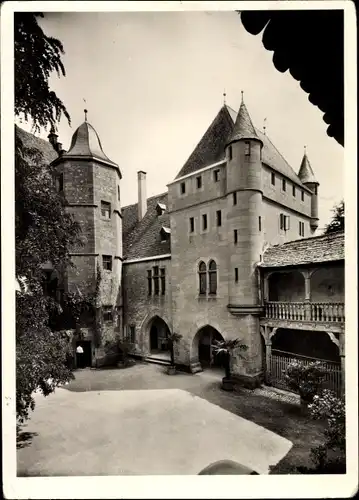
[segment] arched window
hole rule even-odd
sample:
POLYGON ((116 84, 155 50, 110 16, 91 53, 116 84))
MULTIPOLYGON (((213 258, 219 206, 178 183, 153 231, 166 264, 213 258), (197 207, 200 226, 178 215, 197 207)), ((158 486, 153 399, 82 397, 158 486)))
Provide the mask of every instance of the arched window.
POLYGON ((208 270, 209 278, 209 294, 214 295, 216 294, 217 288, 217 266, 215 261, 211 260, 209 264, 208 270))
POLYGON ((199 292, 201 295, 205 295, 207 291, 207 284, 206 265, 202 260, 199 264, 198 270, 199 278, 199 292))

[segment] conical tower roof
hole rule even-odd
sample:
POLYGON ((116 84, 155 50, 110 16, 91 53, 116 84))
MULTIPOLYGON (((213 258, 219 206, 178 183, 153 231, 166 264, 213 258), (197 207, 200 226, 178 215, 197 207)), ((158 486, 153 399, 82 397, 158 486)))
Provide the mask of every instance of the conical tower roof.
POLYGON ((96 131, 92 125, 85 120, 77 129, 73 134, 71 144, 69 150, 62 155, 59 159, 81 159, 96 160, 100 162, 119 169, 118 165, 110 160, 103 151, 100 139, 96 131))
POLYGON ((242 100, 237 116, 234 126, 233 131, 228 141, 228 145, 232 142, 237 141, 243 139, 254 139, 262 142, 258 135, 257 135, 244 101, 242 100))
POLYGON ((303 156, 303 157, 299 171, 298 176, 303 184, 310 183, 312 183, 319 184, 315 177, 311 166, 308 158, 306 152, 305 152, 303 156))

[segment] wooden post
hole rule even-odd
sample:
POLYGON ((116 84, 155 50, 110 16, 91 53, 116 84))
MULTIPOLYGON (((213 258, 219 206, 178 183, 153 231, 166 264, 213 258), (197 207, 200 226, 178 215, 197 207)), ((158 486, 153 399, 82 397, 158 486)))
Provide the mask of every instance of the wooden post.
POLYGON ((339 351, 341 363, 341 396, 344 397, 345 395, 345 342, 344 333, 340 333, 339 336, 339 351))
POLYGON ((271 378, 271 352, 272 342, 270 338, 266 338, 265 342, 266 352, 266 370, 265 379, 267 384, 270 384, 271 378))

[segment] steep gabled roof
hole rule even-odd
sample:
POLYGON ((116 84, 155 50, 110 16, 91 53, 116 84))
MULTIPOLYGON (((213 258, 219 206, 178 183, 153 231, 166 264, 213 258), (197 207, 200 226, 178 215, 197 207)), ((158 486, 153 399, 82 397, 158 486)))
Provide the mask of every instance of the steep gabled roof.
MULTIPOLYGON (((208 129, 176 177, 176 179, 185 175, 190 174, 200 169, 225 159, 225 147, 232 135, 237 118, 237 112, 227 105, 224 105, 219 112, 208 129)), ((262 155, 262 162, 274 170, 301 186, 303 185, 297 174, 270 140, 269 137, 253 126, 255 133, 255 138, 259 139, 263 142, 262 155)), ((246 134, 250 132, 248 123, 246 134)), ((244 119, 243 127, 247 121, 244 119)))
POLYGON ((313 171, 306 153, 304 153, 300 168, 298 175, 299 178, 301 179, 302 183, 313 183, 318 184, 317 180, 315 178, 313 171))
POLYGON ((25 147, 35 149, 41 153, 45 164, 49 164, 58 157, 58 156, 52 145, 47 141, 40 138, 30 133, 15 125, 16 132, 23 143, 25 147))
POLYGON ((261 267, 281 267, 303 265, 323 263, 327 262, 340 261, 345 259, 345 249, 344 232, 331 233, 314 237, 305 238, 270 247, 266 249, 263 255, 262 262, 258 265, 261 267))
POLYGON ((227 111, 225 106, 223 106, 188 159, 185 163, 176 177, 177 178, 190 174, 202 168, 220 161, 225 158, 225 149, 227 141, 233 129, 233 123, 227 111))
POLYGON ((138 221, 138 203, 131 205, 122 208, 123 226, 123 258, 129 260, 167 254, 171 252, 170 240, 165 241, 161 241, 161 231, 162 227, 170 228, 170 220, 168 211, 159 216, 156 209, 158 202, 167 206, 168 197, 167 193, 164 193, 148 198, 147 203, 147 210, 145 215, 142 220, 138 221))

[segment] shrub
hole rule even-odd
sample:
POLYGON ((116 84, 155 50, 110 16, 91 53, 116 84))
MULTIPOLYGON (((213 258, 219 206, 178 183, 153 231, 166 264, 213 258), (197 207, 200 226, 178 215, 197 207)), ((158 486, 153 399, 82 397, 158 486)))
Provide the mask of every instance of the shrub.
POLYGON ((308 407, 312 418, 326 421, 325 438, 325 443, 311 450, 312 459, 318 468, 328 468, 329 463, 333 468, 342 469, 345 465, 345 448, 346 444, 345 433, 345 401, 339 398, 330 390, 323 390, 322 394, 314 396, 313 401, 308 407))
POLYGON ((299 394, 302 400, 308 402, 312 402, 315 395, 319 393, 326 375, 327 371, 324 365, 320 362, 313 362, 306 364, 297 360, 293 360, 287 367, 285 371, 285 380, 289 388, 299 394))

